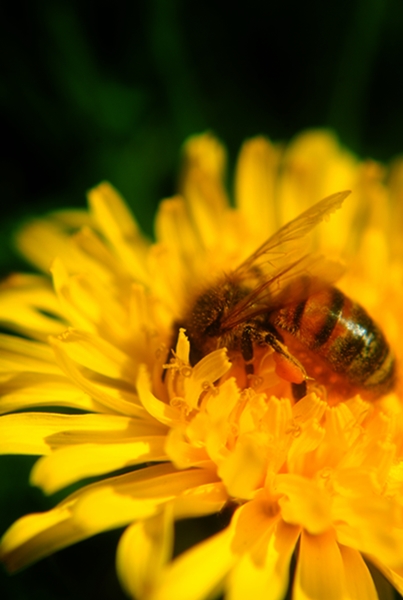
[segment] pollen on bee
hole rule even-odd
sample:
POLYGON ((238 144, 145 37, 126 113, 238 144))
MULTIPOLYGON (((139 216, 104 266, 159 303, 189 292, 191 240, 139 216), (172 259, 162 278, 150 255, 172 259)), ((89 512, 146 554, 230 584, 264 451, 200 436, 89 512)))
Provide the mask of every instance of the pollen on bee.
POLYGON ((275 353, 277 354, 272 355, 276 365, 275 370, 276 374, 283 379, 291 383, 300 384, 305 380, 305 374, 301 370, 299 366, 290 361, 288 357, 275 353))

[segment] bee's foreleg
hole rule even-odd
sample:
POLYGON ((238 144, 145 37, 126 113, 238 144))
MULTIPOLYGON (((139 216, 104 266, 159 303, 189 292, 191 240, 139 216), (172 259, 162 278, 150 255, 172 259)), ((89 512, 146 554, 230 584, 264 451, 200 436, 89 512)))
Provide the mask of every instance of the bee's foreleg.
POLYGON ((243 358, 245 362, 245 371, 247 375, 254 375, 254 367, 253 363, 254 355, 253 341, 256 336, 255 329, 251 326, 248 325, 243 328, 241 339, 241 353, 243 358))

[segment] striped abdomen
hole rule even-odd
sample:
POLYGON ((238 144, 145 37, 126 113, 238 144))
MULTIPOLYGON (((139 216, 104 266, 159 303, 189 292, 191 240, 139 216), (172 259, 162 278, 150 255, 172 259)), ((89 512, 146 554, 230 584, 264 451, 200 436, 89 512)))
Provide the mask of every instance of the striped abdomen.
MULTIPOLYGON (((389 391, 393 388, 395 377, 395 363, 393 355, 382 332, 365 310, 358 304, 351 300, 336 288, 329 288, 309 297, 303 302, 273 312, 270 317, 271 323, 277 328, 289 333, 304 348, 309 351, 310 356, 316 357, 330 367, 331 371, 351 386, 363 391, 374 398, 389 391)), ((312 369, 315 367, 315 360, 311 358, 312 369)), ((316 378, 315 371, 311 374, 316 378)))

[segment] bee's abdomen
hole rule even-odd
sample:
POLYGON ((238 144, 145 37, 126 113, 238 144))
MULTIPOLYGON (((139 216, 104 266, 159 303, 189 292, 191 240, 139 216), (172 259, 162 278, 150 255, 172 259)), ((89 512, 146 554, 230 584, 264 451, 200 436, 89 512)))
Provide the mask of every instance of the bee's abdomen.
POLYGON ((394 357, 382 332, 365 310, 357 303, 352 301, 336 288, 329 288, 321 292, 313 295, 297 305, 287 307, 273 313, 271 321, 277 327, 288 332, 304 346, 326 362, 334 372, 343 376, 350 384, 372 392, 376 396, 390 391, 394 384, 394 357))

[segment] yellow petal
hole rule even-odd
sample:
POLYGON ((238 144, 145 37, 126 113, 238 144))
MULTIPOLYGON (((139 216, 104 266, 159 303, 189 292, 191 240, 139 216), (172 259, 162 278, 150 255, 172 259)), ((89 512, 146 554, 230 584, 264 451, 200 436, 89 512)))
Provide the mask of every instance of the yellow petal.
POLYGON ((158 582, 162 569, 170 558, 173 550, 173 523, 172 512, 167 508, 159 514, 132 525, 126 529, 119 542, 116 561, 118 576, 124 589, 131 597, 142 598, 148 597, 158 582))
POLYGON ((183 490, 187 482, 205 481, 206 477, 196 472, 175 474, 171 465, 166 464, 147 468, 125 475, 108 479, 108 485, 103 482, 96 483, 73 494, 54 509, 43 513, 30 515, 22 518, 13 524, 3 537, 0 547, 0 557, 11 571, 17 570, 58 550, 88 537, 100 531, 114 527, 120 516, 113 505, 111 513, 107 512, 103 515, 96 512, 98 491, 101 495, 111 487, 123 493, 136 494, 141 498, 145 493, 156 496, 156 500, 143 504, 131 505, 131 515, 136 514, 149 515, 156 511, 166 495, 166 485, 173 489, 173 493, 183 490), (95 513, 91 529, 88 522, 80 525, 79 511, 73 520, 73 510, 79 500, 83 502, 83 512, 88 509, 88 514, 95 513))
POLYGON ((348 598, 346 591, 343 563, 339 548, 335 540, 334 534, 330 531, 315 536, 302 531, 293 589, 293 600, 342 600, 348 598))
POLYGON ((332 510, 338 541, 343 544, 379 559, 384 565, 392 569, 397 569, 402 567, 403 545, 402 508, 388 498, 371 495, 359 498, 350 498, 346 499, 339 496, 334 498, 332 510))
POLYGON ((87 536, 91 536, 103 531, 124 526, 133 521, 140 519, 146 519, 156 514, 160 511, 160 505, 171 500, 172 497, 168 494, 164 497, 157 499, 139 499, 133 498, 128 495, 121 495, 116 490, 111 487, 106 487, 94 493, 85 494, 75 504, 72 516, 75 524, 80 528, 86 531, 87 536))
POLYGON ((206 411, 210 418, 214 422, 220 422, 223 420, 228 420, 230 414, 239 400, 240 395, 240 391, 234 379, 230 378, 223 383, 218 387, 219 393, 210 395, 210 396, 206 405, 206 411))
POLYGON ((202 248, 189 219, 184 200, 179 196, 162 201, 157 212, 155 226, 157 240, 167 246, 172 247, 173 250, 184 263, 185 273, 190 274, 192 267, 194 257, 200 254, 202 248))
POLYGON ((340 453, 344 454, 347 449, 351 446, 356 438, 360 435, 361 431, 360 425, 350 408, 346 403, 342 403, 334 407, 331 407, 326 413, 326 433, 329 440, 335 448, 338 448, 340 453))
POLYGON ((50 414, 42 413, 24 413, 4 416, 0 418, 0 449, 2 453, 48 454, 53 450, 61 447, 92 442, 104 443, 106 444, 123 440, 132 441, 137 437, 141 437, 163 432, 163 428, 157 423, 143 422, 117 415, 110 415, 106 418, 102 415, 68 415, 50 414))
POLYGON ((325 430, 316 419, 311 419, 299 427, 297 431, 294 432, 293 440, 288 454, 287 461, 291 472, 299 471, 300 469, 298 465, 307 460, 314 468, 312 456, 304 456, 317 448, 318 448, 325 436, 325 430))
POLYGON ((70 231, 79 229, 82 227, 94 227, 94 221, 88 210, 76 208, 71 208, 69 209, 63 209, 57 210, 51 213, 52 219, 57 223, 70 231))
POLYGON ((0 334, 0 372, 29 371, 36 373, 56 374, 60 375, 61 373, 59 368, 55 362, 53 353, 47 344, 30 340, 26 340, 12 335, 0 334))
POLYGON ((124 381, 133 385, 133 373, 135 366, 128 355, 122 352, 115 346, 109 343, 99 336, 69 328, 58 339, 65 353, 78 364, 104 376, 124 381))
POLYGON ((100 443, 96 444, 90 443, 68 446, 60 449, 36 462, 31 473, 31 483, 40 487, 45 493, 50 494, 72 483, 88 477, 102 475, 109 472, 150 461, 162 461, 167 459, 165 451, 165 436, 144 436, 138 441, 122 443, 100 443))
POLYGON ((276 476, 274 480, 273 492, 284 495, 279 501, 282 511, 283 520, 291 524, 300 525, 313 534, 317 534, 326 530, 332 525, 330 499, 328 494, 313 481, 307 478, 293 474, 281 474, 276 476))
POLYGON ((1 392, 0 407, 0 413, 4 414, 8 412, 35 407, 48 407, 53 406, 74 408, 86 411, 106 413, 110 412, 105 407, 94 400, 87 394, 78 388, 64 376, 38 374, 32 373, 20 373, 8 377, 1 382, 0 387, 1 392))
MULTIPOLYGON (((375 566, 384 576, 388 582, 390 582, 400 595, 403 595, 403 569, 395 570, 389 568, 384 565, 381 560, 369 557, 369 559, 375 566)), ((392 591, 393 599, 396 598, 392 591)), ((383 600, 383 596, 380 596, 382 600, 383 600)))
POLYGON ((189 489, 214 481, 215 477, 211 472, 199 470, 176 472, 170 472, 173 468, 168 465, 163 469, 149 468, 145 474, 142 473, 145 469, 92 486, 77 496, 77 501, 74 507, 74 521, 93 534, 103 530, 121 526, 137 519, 147 518, 160 511, 161 506, 174 501, 189 489))
POLYGON ((246 552, 232 571, 229 578, 229 587, 228 600, 244 600, 249 597, 258 600, 283 600, 287 590, 289 581, 290 561, 300 534, 300 529, 286 524, 281 520, 265 535, 261 532, 263 538, 259 543, 259 553, 262 559, 257 561, 255 552, 246 552))
POLYGON ((92 333, 102 333, 105 338, 115 342, 118 347, 127 335, 127 307, 120 296, 119 301, 116 297, 121 290, 115 294, 111 293, 110 287, 97 280, 93 273, 80 271, 71 275, 60 258, 56 258, 52 263, 51 270, 55 291, 61 307, 73 326, 92 333))
POLYGON ((210 460, 204 447, 196 447, 191 445, 187 439, 182 429, 178 428, 176 429, 171 429, 167 436, 165 448, 167 455, 174 465, 179 469, 187 468, 191 466, 198 466, 202 463, 210 460))
POLYGON ((360 553, 348 547, 340 545, 339 548, 344 566, 344 572, 346 585, 347 597, 352 600, 378 600, 378 595, 371 574, 360 553))
POLYGON ((231 531, 227 529, 199 544, 181 555, 162 571, 158 587, 150 595, 150 600, 165 600, 169 599, 182 600, 203 600, 207 597, 218 592, 222 589, 225 577, 233 565, 235 558, 230 548, 231 531))
MULTIPOLYGON (((241 557, 245 552, 254 551, 256 544, 260 544, 259 540, 267 534, 271 535, 273 528, 280 519, 280 514, 277 502, 268 496, 265 490, 260 490, 253 500, 242 505, 235 513, 231 521, 230 526, 233 532, 233 539, 231 544, 233 552, 241 557)), ((261 552, 258 560, 261 562, 261 552)))
POLYGON ((210 178, 218 181, 222 180, 225 171, 226 161, 226 152, 224 147, 216 137, 207 131, 205 134, 190 136, 184 145, 184 170, 183 177, 186 177, 186 168, 190 166, 197 166, 210 178))
POLYGON ((168 493, 176 497, 181 495, 188 490, 211 483, 217 482, 217 477, 215 473, 211 471, 199 469, 192 469, 179 471, 170 463, 164 463, 157 465, 143 468, 124 475, 110 478, 105 482, 101 482, 87 487, 87 489, 95 490, 99 488, 103 488, 109 485, 117 489, 119 493, 131 495, 138 498, 165 498, 168 493))
POLYGON ((277 220, 275 198, 275 191, 277 171, 279 160, 279 150, 272 145, 269 140, 262 137, 257 137, 245 142, 242 147, 239 156, 236 171, 236 195, 237 205, 246 221, 257 247, 263 242, 276 230, 277 220))
POLYGON ((180 412, 174 408, 157 399, 151 392, 150 378, 144 365, 140 366, 137 382, 137 388, 140 400, 147 412, 160 422, 166 425, 171 426, 180 422, 181 418, 180 412))
POLYGON ((214 382, 221 378, 231 367, 231 363, 228 359, 226 349, 220 349, 210 353, 197 363, 192 370, 190 377, 184 379, 185 397, 186 403, 190 409, 197 408, 199 401, 202 392, 212 387, 214 382))
POLYGON ((61 505, 45 513, 25 516, 14 523, 2 538, 0 548, 0 558, 5 564, 8 570, 13 572, 49 555, 62 548, 66 547, 87 537, 86 532, 81 530, 72 521, 70 517, 70 505, 61 505))
MULTIPOLYGON (((128 316, 129 326, 126 332, 127 338, 123 346, 127 354, 131 356, 137 365, 143 362, 151 366, 155 365, 156 353, 161 353, 161 343, 160 338, 163 327, 162 322, 165 316, 162 312, 155 310, 155 305, 150 302, 148 294, 143 285, 132 283, 128 292, 129 298, 128 316)), ((166 328, 171 327, 171 320, 166 328)))
POLYGON ((109 381, 102 382, 95 377, 91 378, 91 372, 87 370, 82 372, 74 361, 69 358, 65 351, 63 341, 60 339, 51 337, 49 341, 54 351, 56 360, 62 370, 67 376, 78 388, 91 396, 97 401, 112 411, 132 416, 137 416, 147 418, 147 414, 141 406, 140 406, 136 395, 128 390, 118 386, 116 387, 111 386, 109 381))
POLYGON ((146 282, 148 277, 146 271, 143 259, 147 246, 145 240, 140 233, 132 214, 119 194, 109 183, 105 182, 89 191, 88 198, 91 210, 97 220, 98 226, 112 246, 129 273, 137 280, 146 282))
POLYGON ((328 404, 314 393, 310 393, 292 406, 292 415, 294 420, 297 425, 307 422, 314 419, 320 421, 328 408, 328 404))
POLYGON ((251 498, 257 488, 261 485, 264 478, 266 462, 265 449, 265 443, 261 441, 257 434, 245 434, 239 437, 235 449, 219 467, 218 472, 220 476, 225 484, 229 494, 235 497, 246 499, 251 498))
POLYGON ((193 227, 206 248, 214 246, 219 238, 220 228, 220 218, 228 204, 223 185, 223 173, 225 166, 225 151, 219 142, 210 133, 198 136, 193 136, 185 143, 185 158, 181 180, 180 191, 184 196, 191 215, 193 227))
POLYGON ((221 212, 226 203, 224 191, 219 181, 212 179, 206 180, 202 171, 199 167, 191 167, 185 182, 183 192, 188 204, 191 216, 196 232, 202 243, 204 249, 210 249, 218 245, 220 233, 220 220, 221 212))
POLYGON ((104 494, 99 493, 93 504, 90 498, 84 497, 82 504, 77 501, 68 505, 63 504, 48 512, 24 517, 15 523, 4 535, 0 548, 0 557, 5 563, 10 571, 15 571, 56 551, 105 530, 121 526, 137 518, 147 518, 159 511, 159 505, 164 499, 159 502, 155 500, 134 500, 129 497, 118 495, 109 490, 104 490, 104 494))
MULTIPOLYGON (((124 266, 93 230, 88 227, 83 227, 74 237, 74 241, 76 245, 82 252, 82 256, 79 262, 72 265, 68 264, 68 271, 75 273, 79 264, 81 272, 89 272, 94 274, 100 281, 106 285, 114 287, 117 285, 123 290, 129 289, 132 282, 132 280, 124 266)), ((65 263, 66 259, 63 255, 63 260, 65 263)))
MULTIPOLYGON (((227 492, 221 481, 217 482, 197 485, 198 486, 186 490, 172 502, 174 513, 176 519, 190 518, 200 516, 215 514, 222 510, 229 499, 227 492)), ((214 471, 211 471, 211 478, 214 479, 214 471)))
POLYGON ((189 358, 190 350, 190 344, 184 329, 180 328, 178 336, 177 343, 175 348, 175 352, 178 359, 185 364, 188 365, 190 364, 189 358))
POLYGON ((16 241, 21 252, 35 265, 44 272, 48 273, 52 262, 56 256, 60 256, 73 267, 79 264, 86 263, 85 256, 76 246, 73 241, 71 235, 61 223, 53 222, 49 218, 33 220, 29 223, 18 233, 16 241))
POLYGON ((49 334, 57 334, 65 329, 65 324, 61 321, 62 315, 61 310, 48 279, 42 276, 16 274, 11 276, 0 284, 0 323, 26 336, 45 341, 49 334))

